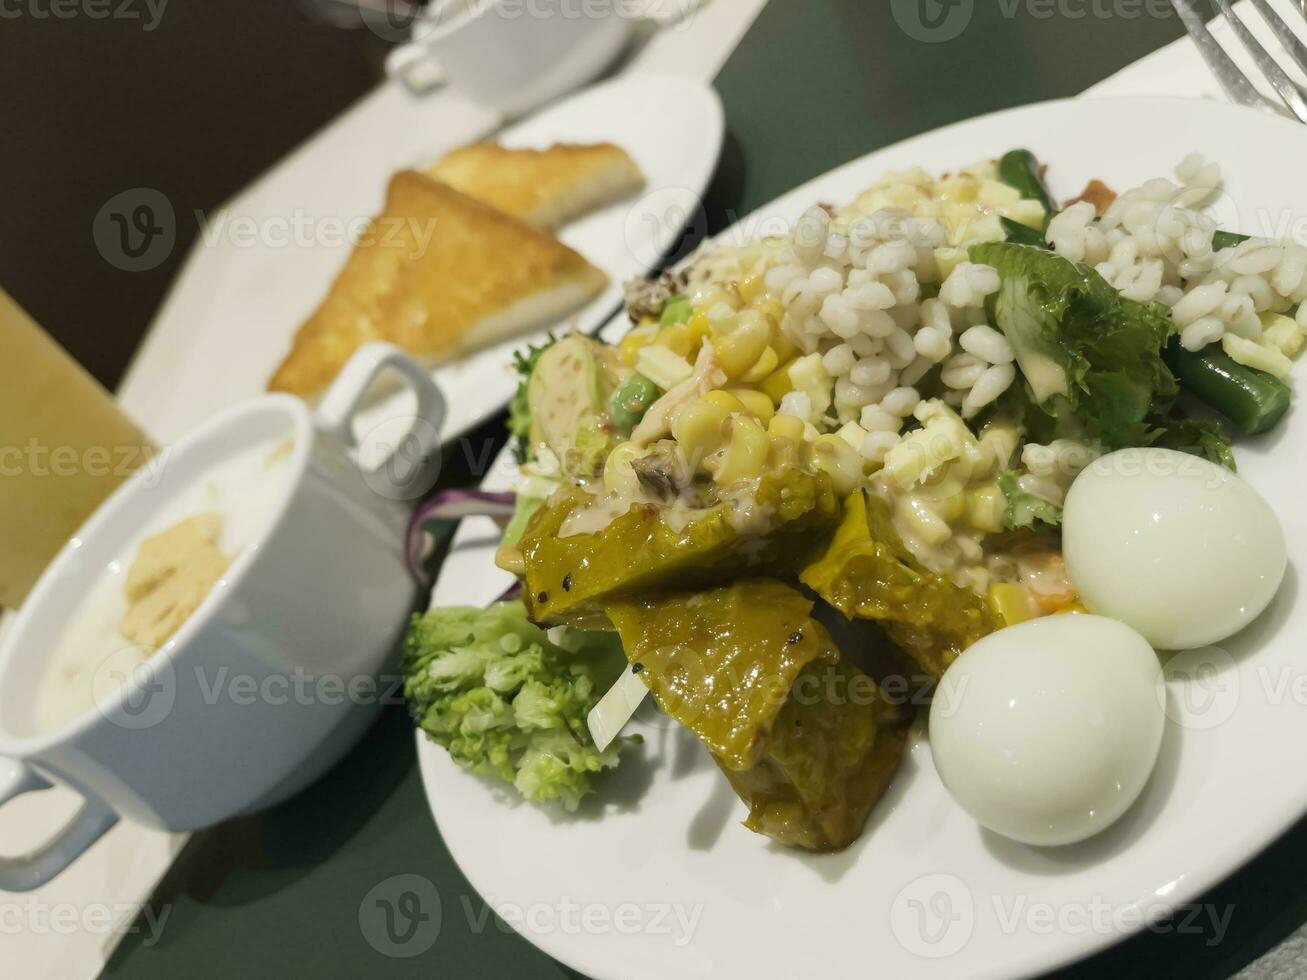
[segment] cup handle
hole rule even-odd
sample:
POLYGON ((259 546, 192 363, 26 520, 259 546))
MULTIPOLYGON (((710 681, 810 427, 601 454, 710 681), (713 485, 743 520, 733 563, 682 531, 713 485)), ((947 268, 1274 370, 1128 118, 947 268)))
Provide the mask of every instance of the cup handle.
MULTIPOLYGON (((26 855, 15 858, 0 858, 0 890, 15 892, 30 891, 48 882, 64 870, 118 821, 118 816, 108 805, 98 799, 83 793, 85 802, 78 812, 51 841, 26 855)), ((50 788, 51 782, 21 761, 0 757, 0 807, 21 794, 50 788)))
POLYGON ((428 464, 439 451, 441 429, 446 413, 446 404, 443 394, 428 372, 397 347, 386 343, 370 343, 357 350, 320 401, 315 416, 317 426, 337 437, 346 448, 358 449, 358 442, 354 433, 353 422, 370 386, 383 370, 394 369, 416 394, 417 408, 411 425, 377 467, 366 474, 369 485, 395 500, 412 499, 430 488, 422 484, 429 468, 428 464), (404 471, 398 466, 401 447, 411 465, 404 471))
POLYGON ((388 77, 398 80, 412 95, 421 96, 445 85, 448 80, 443 69, 431 53, 424 40, 416 40, 404 44, 392 50, 385 59, 385 67, 388 77))

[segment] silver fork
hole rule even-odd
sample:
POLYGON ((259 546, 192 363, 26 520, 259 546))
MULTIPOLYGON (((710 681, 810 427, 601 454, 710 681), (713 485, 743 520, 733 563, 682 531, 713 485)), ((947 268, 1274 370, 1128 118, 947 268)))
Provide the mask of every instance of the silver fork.
MULTIPOLYGON (((1247 75, 1238 67, 1209 31, 1203 18, 1189 0, 1171 0, 1172 4, 1202 56, 1228 96, 1235 102, 1246 105, 1270 108, 1282 114, 1288 113, 1307 124, 1307 89, 1291 78, 1259 42, 1233 10, 1229 0, 1215 0, 1237 37, 1283 102, 1284 108, 1262 94, 1247 75)), ((1266 0, 1252 0, 1258 11, 1295 63, 1307 73, 1307 47, 1266 0)), ((1307 21, 1307 4, 1294 3, 1294 9, 1307 21)))

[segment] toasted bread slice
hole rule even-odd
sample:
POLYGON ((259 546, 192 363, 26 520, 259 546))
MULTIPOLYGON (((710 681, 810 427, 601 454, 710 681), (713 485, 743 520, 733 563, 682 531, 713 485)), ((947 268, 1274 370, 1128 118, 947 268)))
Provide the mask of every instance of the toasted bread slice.
POLYGON ((269 389, 313 397, 326 388, 356 349, 371 340, 388 340, 426 363, 438 363, 551 322, 579 308, 606 288, 607 277, 582 257, 547 234, 415 171, 403 171, 391 178, 384 212, 371 222, 320 307, 297 332, 290 352, 269 382, 269 389))
POLYGON ((538 227, 555 229, 590 212, 638 192, 644 185, 644 177, 627 152, 609 142, 590 145, 556 144, 544 150, 510 149, 485 141, 452 151, 429 170, 430 176, 538 227))

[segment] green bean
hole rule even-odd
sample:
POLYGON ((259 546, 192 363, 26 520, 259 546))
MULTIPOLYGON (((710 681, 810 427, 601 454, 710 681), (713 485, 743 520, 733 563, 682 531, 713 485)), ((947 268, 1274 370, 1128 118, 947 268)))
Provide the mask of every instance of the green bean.
POLYGON ((609 408, 610 420, 622 435, 629 435, 659 395, 658 389, 650 379, 638 373, 633 375, 617 387, 611 398, 609 408))
POLYGON ((1043 232, 1011 219, 1004 217, 1000 217, 1000 222, 1005 234, 1007 242, 1037 247, 1046 249, 1049 247, 1043 232))
POLYGON ((693 307, 689 299, 683 296, 673 296, 666 301, 660 316, 660 324, 665 326, 680 323, 687 323, 693 312, 693 307))
POLYGON ((1016 149, 1008 152, 999 160, 998 173, 1001 181, 1018 190, 1022 198, 1037 200, 1043 207, 1046 217, 1045 225, 1058 210, 1043 179, 1039 162, 1030 150, 1016 149))
POLYGON ((1180 382, 1202 402, 1227 417, 1239 430, 1248 435, 1266 432, 1277 424, 1289 408, 1291 393, 1290 388, 1271 374, 1237 363, 1218 347, 1212 346, 1197 352, 1188 351, 1174 340, 1166 351, 1166 359, 1180 382))

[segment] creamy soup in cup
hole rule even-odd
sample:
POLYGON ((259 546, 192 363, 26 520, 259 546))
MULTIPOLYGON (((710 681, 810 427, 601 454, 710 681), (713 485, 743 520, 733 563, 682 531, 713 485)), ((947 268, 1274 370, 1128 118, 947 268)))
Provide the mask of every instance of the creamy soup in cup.
POLYGON ((380 675, 390 661, 417 591, 403 554, 404 502, 434 455, 444 402, 429 375, 393 347, 372 344, 355 355, 315 412, 290 395, 268 395, 229 410, 163 452, 161 462, 135 475, 90 518, 48 568, 0 641, 0 802, 58 781, 83 794, 87 803, 49 843, 20 858, 0 858, 0 890, 36 888, 68 865, 121 816, 160 830, 187 831, 269 805, 314 780, 360 736, 384 697, 380 675), (403 440, 407 465, 367 471, 358 466, 352 422, 372 380, 386 371, 397 373, 417 394, 417 407, 403 440), (193 551, 151 548, 145 543, 200 515, 209 577, 193 577, 193 551), (182 599, 164 591, 175 566, 187 569, 182 599), (132 578, 136 593, 155 603, 141 614, 126 594, 132 578), (163 638, 155 649, 135 642, 124 631, 163 638))

